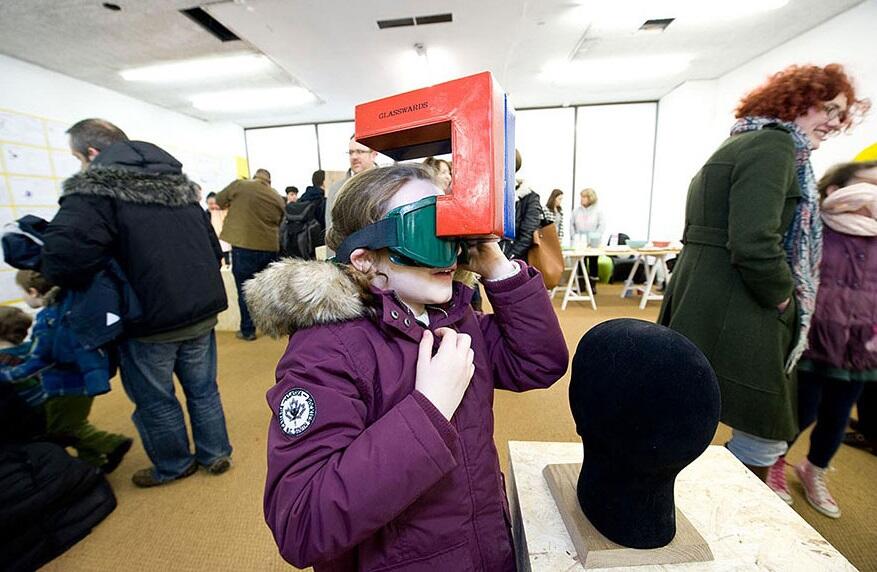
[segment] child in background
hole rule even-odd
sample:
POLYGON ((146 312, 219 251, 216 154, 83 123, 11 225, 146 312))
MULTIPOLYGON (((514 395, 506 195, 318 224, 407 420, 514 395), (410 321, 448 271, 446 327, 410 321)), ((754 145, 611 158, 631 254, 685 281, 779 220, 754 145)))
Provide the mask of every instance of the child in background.
POLYGON ((494 441, 492 408, 495 389, 519 391, 550 387, 568 368, 568 350, 539 272, 520 261, 509 261, 495 242, 481 242, 469 248, 469 270, 480 275, 495 314, 474 313, 469 303, 473 289, 453 280, 457 245, 449 246, 442 256, 441 268, 408 258, 426 242, 443 249, 440 238, 413 234, 427 222, 404 224, 402 241, 410 245, 406 256, 368 239, 369 232, 386 238, 387 214, 397 208, 435 218, 435 196, 442 194, 432 180, 432 173, 417 164, 370 169, 349 179, 336 197, 326 244, 338 253, 334 263, 287 259, 273 264, 248 283, 245 293, 254 319, 267 333, 291 335, 287 351, 278 365, 275 385, 266 396, 275 417, 269 428, 265 515, 283 557, 296 566, 326 570, 401 569, 514 571, 515 567, 508 506, 494 441))
MULTIPOLYGON (((874 343, 877 320, 877 161, 836 165, 828 170, 817 185, 822 202, 823 236, 823 252, 820 266, 821 278, 809 335, 809 346, 798 366, 798 421, 801 432, 815 422, 806 459, 793 468, 802 485, 808 502, 819 512, 831 518, 840 518, 840 508, 828 489, 825 474, 842 441, 852 408, 866 384, 877 384, 877 348, 874 343)), ((769 469, 767 484, 788 503, 793 502, 786 481, 784 457, 769 469)))
MULTIPOLYGON (((30 347, 30 343, 24 343, 33 320, 29 315, 19 308, 10 306, 0 306, 0 368, 15 366, 24 362, 28 355, 30 347)), ((37 375, 21 379, 12 384, 14 391, 18 398, 26 404, 27 408, 19 408, 27 413, 15 422, 27 424, 29 427, 9 427, 10 431, 19 431, 28 435, 45 435, 45 411, 44 406, 47 396, 37 375)))
POLYGON ((60 289, 49 284, 39 273, 29 270, 19 270, 16 275, 16 282, 24 290, 26 303, 33 308, 43 308, 37 316, 28 350, 22 364, 0 368, 0 381, 17 383, 39 374, 47 397, 45 404, 46 433, 54 439, 68 439, 77 452, 79 458, 108 473, 116 468, 133 443, 129 437, 98 430, 87 421, 95 395, 109 391, 109 362, 103 350, 87 351, 77 346, 69 327, 63 325, 63 297, 60 289))

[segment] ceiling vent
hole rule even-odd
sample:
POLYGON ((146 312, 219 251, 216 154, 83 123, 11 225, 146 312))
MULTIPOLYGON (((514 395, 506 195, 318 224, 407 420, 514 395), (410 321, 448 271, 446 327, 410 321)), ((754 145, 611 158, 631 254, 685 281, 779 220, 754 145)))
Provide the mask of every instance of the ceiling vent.
POLYGON ((234 41, 240 40, 239 37, 200 7, 180 10, 180 12, 188 17, 212 35, 223 42, 234 41))
POLYGON ((383 20, 377 20, 378 29, 384 29, 400 27, 414 26, 418 26, 441 23, 447 23, 453 21, 452 13, 439 14, 411 17, 383 20))
POLYGON ((676 19, 672 18, 666 18, 664 19, 651 19, 646 21, 640 26, 639 30, 649 32, 662 32, 676 19))
POLYGON ((404 18, 385 20, 381 20, 377 21, 378 27, 381 29, 385 29, 398 27, 415 26, 414 18, 404 18))
POLYGON ((453 18, 451 13, 445 13, 443 14, 439 14, 415 17, 416 25, 423 25, 452 22, 453 18))

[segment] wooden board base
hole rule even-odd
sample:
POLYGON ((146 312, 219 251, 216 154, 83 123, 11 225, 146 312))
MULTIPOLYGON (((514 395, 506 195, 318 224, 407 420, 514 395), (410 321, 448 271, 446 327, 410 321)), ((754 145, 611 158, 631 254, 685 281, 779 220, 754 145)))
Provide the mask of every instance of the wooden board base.
POLYGON ((664 547, 645 550, 625 547, 609 540, 594 527, 581 510, 577 496, 577 483, 581 467, 580 463, 574 464, 557 464, 545 466, 543 473, 578 554, 579 560, 586 569, 658 565, 709 561, 713 560, 713 555, 707 543, 680 510, 676 507, 676 518, 677 532, 671 543, 664 547))

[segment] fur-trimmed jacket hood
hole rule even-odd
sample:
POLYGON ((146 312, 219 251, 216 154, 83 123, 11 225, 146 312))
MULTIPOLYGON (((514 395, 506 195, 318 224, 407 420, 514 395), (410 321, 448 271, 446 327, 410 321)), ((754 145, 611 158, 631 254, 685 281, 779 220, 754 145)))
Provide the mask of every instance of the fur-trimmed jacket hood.
POLYGON ((117 262, 143 308, 139 319, 125 322, 125 333, 132 337, 144 337, 206 323, 228 306, 220 270, 222 251, 207 214, 200 206, 197 188, 182 172, 182 165, 169 154, 153 144, 137 141, 122 141, 102 149, 86 171, 76 174, 65 181, 59 210, 45 232, 40 271, 53 283, 65 288, 85 289, 113 259, 117 262))
POLYGON ((359 288, 340 266, 326 261, 313 261, 291 258, 286 258, 272 264, 244 284, 244 292, 251 317, 258 329, 275 338, 291 334, 295 331, 313 326, 346 321, 364 316, 367 310, 359 288))
MULTIPOLYGON (((346 272, 343 266, 327 261, 311 261, 293 258, 286 258, 272 264, 244 285, 245 298, 253 321, 260 330, 273 337, 292 335, 295 331, 313 326, 344 322, 368 316, 375 309, 369 306, 382 307, 384 297, 395 298, 395 292, 372 287, 366 295, 346 272), (363 299, 367 296, 373 301, 368 306, 363 299)), ((474 275, 469 272, 458 270, 454 277, 454 295, 446 307, 457 308, 470 302, 474 275)), ((455 313, 449 308, 450 316, 455 313)))
POLYGON ((176 207, 200 202, 198 187, 182 173, 182 164, 167 152, 153 144, 140 141, 125 141, 113 144, 95 158, 88 169, 65 180, 63 186, 63 197, 78 194, 110 197, 122 201, 141 204, 156 204, 176 207))

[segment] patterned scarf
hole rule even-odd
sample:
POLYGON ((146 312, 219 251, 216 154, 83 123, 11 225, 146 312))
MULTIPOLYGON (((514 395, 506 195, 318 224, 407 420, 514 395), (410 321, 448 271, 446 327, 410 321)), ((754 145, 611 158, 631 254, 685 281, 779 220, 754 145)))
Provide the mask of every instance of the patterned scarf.
POLYGON ((798 204, 791 224, 784 237, 784 246, 794 281, 800 328, 797 342, 790 354, 785 365, 787 373, 791 373, 807 346, 809 328, 814 311, 817 291, 819 284, 819 269, 822 252, 822 221, 820 216, 819 199, 816 181, 810 162, 811 145, 807 136, 794 123, 768 117, 747 117, 737 120, 731 131, 732 135, 761 129, 770 124, 777 124, 789 131, 794 143, 796 154, 797 177, 802 196, 798 204))

